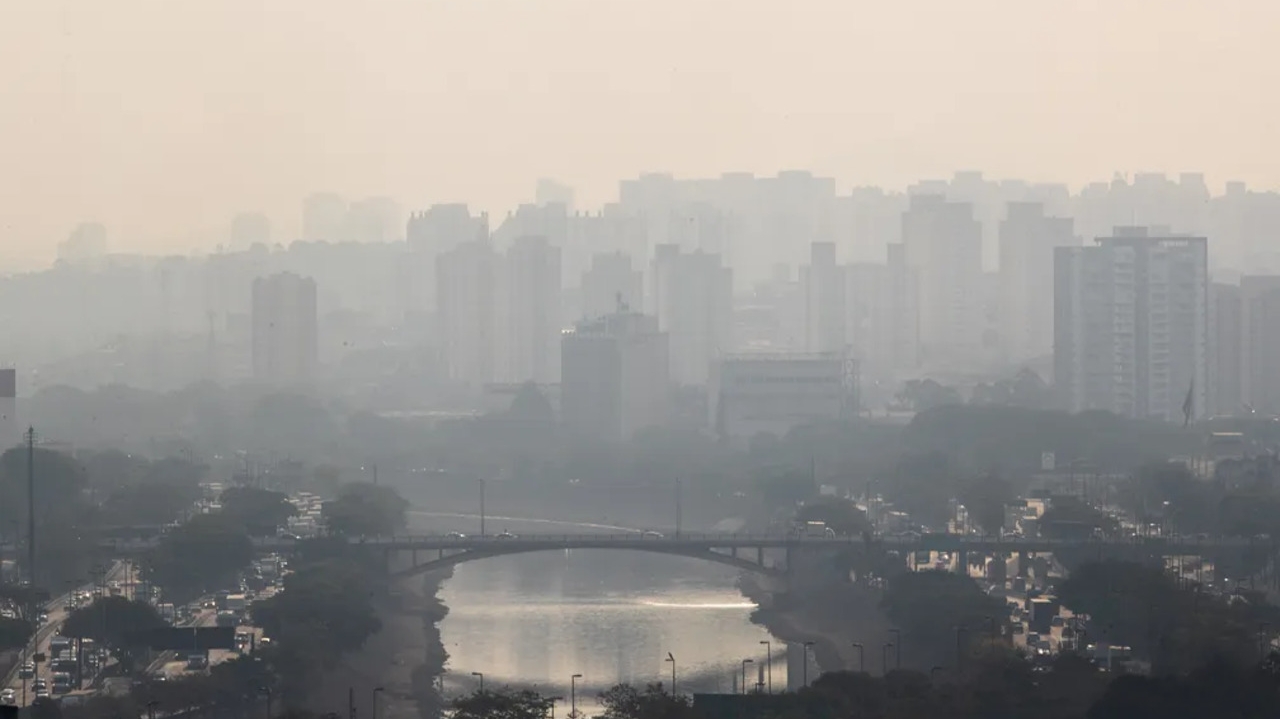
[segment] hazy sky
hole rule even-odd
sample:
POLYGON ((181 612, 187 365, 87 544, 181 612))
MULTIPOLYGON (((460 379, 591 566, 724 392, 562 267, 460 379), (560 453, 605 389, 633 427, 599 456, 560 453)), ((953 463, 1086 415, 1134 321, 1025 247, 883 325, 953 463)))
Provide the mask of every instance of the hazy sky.
POLYGON ((1280 188, 1280 50, 1272 43, 1280 18, 1277 0, 434 0, 0 0, 0 257, 47 254, 82 219, 101 219, 117 247, 186 249, 218 240, 238 209, 264 209, 276 220, 277 237, 298 231, 301 197, 313 190, 392 195, 408 208, 461 199, 496 212, 531 196, 534 179, 545 175, 571 183, 588 207, 614 197, 617 179, 655 169, 690 175, 803 168, 836 175, 841 185, 904 183, 972 167, 994 175, 1079 182, 1109 178, 1113 170, 1204 170, 1215 186, 1230 178, 1280 188))

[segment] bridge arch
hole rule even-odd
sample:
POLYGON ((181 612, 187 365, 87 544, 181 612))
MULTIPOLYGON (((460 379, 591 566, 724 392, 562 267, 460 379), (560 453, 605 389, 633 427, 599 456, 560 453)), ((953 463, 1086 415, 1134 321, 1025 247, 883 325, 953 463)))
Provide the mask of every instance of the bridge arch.
POLYGON ((626 547, 592 546, 554 547, 541 546, 529 547, 516 545, 509 547, 490 547, 463 550, 421 563, 409 568, 392 572, 390 578, 397 579, 409 578, 432 571, 456 566, 464 563, 497 557, 572 549, 607 549, 617 551, 638 551, 708 561, 767 576, 781 576, 782 570, 766 566, 728 554, 719 553, 709 549, 685 549, 673 547, 636 545, 626 547))

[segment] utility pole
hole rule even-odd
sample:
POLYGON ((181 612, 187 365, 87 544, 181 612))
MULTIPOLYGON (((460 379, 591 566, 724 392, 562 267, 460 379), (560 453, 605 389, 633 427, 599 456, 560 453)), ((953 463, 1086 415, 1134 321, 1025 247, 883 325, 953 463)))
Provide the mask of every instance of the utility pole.
MULTIPOLYGON (((36 435, 34 427, 29 427, 26 436, 27 451, 28 515, 28 577, 33 590, 36 585, 36 539, 34 452, 36 435)), ((31 609, 35 609, 34 605, 31 609)))
POLYGON ((356 709, 354 695, 354 687, 349 687, 349 715, 348 719, 356 719, 356 709))
POLYGON ((484 477, 479 478, 479 500, 480 522, 480 535, 485 537, 485 505, 486 483, 484 477))

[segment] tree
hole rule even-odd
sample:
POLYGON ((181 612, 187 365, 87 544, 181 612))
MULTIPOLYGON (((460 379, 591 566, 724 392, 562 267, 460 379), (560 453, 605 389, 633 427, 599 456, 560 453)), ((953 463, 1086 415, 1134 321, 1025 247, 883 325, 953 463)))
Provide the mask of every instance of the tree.
POLYGON ((242 527, 232 520, 219 514, 203 514, 197 516, 165 535, 161 542, 143 561, 144 571, 149 580, 161 586, 175 603, 184 603, 202 595, 231 585, 239 572, 251 562, 254 554, 253 543, 242 527))
POLYGON ((1008 613, 1002 601, 986 594, 968 577, 941 571, 903 572, 891 578, 880 604, 890 620, 902 630, 902 642, 908 646, 903 656, 910 658, 913 666, 955 665, 957 647, 974 647, 982 644, 984 637, 1002 636, 1008 613))
POLYGON ((240 525, 252 536, 267 536, 274 535, 278 529, 286 524, 288 519, 296 515, 297 510, 284 493, 251 487, 232 487, 223 491, 220 497, 221 511, 226 517, 240 525))
POLYGON ((1096 530, 1112 535, 1118 528, 1118 522, 1111 516, 1088 505, 1078 498, 1071 496, 1060 496, 1052 498, 1049 508, 1041 516, 1039 522, 1041 532, 1047 536, 1057 538, 1073 538, 1090 537, 1096 530))
POLYGON ((14 618, 0 618, 0 651, 20 648, 25 646, 34 632, 34 623, 26 619, 14 618))
MULTIPOLYGON (((34 452, 36 485, 35 510, 38 523, 61 524, 65 526, 69 517, 75 515, 83 504, 82 494, 87 485, 87 478, 83 467, 72 457, 61 452, 37 447, 34 452)), ((17 447, 4 452, 0 457, 0 521, 25 526, 27 521, 28 453, 26 447, 17 447)))
POLYGON ((686 719, 694 716, 691 699, 683 695, 673 696, 660 684, 649 684, 642 690, 628 684, 616 685, 600 695, 600 699, 606 712, 596 719, 686 719))
POLYGON ((145 631, 166 626, 167 623, 149 603, 111 596, 97 599, 91 605, 74 610, 64 621, 61 631, 64 635, 77 638, 89 638, 114 650, 127 670, 140 649, 145 650, 145 646, 140 643, 145 631))
POLYGON ((512 691, 477 691, 470 695, 455 699, 453 703, 453 719, 546 719, 555 701, 530 690, 512 691))
POLYGON ((963 400, 957 390, 951 387, 945 386, 932 379, 917 380, 913 379, 906 382, 895 397, 899 403, 917 412, 921 412, 945 406, 963 404, 963 400))
POLYGON ((507 412, 507 418, 527 423, 535 423, 549 424, 555 422, 555 415, 551 403, 533 382, 525 382, 518 389, 507 412))
POLYGON ((322 512, 325 523, 331 532, 348 536, 380 536, 391 535, 403 530, 406 525, 406 514, 409 504, 393 488, 367 483, 353 483, 341 487, 337 499, 324 503, 322 512))
POLYGON ((109 494, 99 509, 99 520, 101 524, 130 526, 167 524, 174 521, 200 497, 197 485, 185 485, 148 479, 118 487, 109 494))
POLYGON ((853 501, 836 497, 822 497, 801 507, 796 516, 796 520, 800 522, 818 521, 823 523, 838 535, 845 536, 858 536, 871 529, 871 525, 863 511, 853 501))
POLYGON ((1016 498, 1011 482, 995 474, 985 474, 962 481, 959 492, 959 498, 967 509, 970 517, 986 534, 997 535, 1004 526, 1005 506, 1016 498))

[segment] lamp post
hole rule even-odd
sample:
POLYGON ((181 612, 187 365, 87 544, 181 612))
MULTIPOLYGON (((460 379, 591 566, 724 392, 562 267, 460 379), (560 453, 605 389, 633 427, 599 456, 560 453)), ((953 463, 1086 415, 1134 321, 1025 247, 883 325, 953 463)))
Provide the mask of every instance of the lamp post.
POLYGON ((888 669, 888 650, 894 647, 894 643, 885 643, 882 648, 882 675, 887 675, 888 669))
POLYGON ((472 672, 471 675, 478 678, 479 682, 479 691, 482 695, 484 692, 484 674, 480 672, 472 672))
POLYGON ((576 681, 578 678, 582 678, 583 674, 576 673, 571 676, 571 714, 570 712, 571 719, 577 719, 576 702, 576 681))
POLYGON ((889 630, 889 633, 894 636, 895 666, 896 669, 901 669, 901 648, 902 644, 901 637, 901 629, 894 628, 889 630))
POLYGON ((865 672, 864 663, 864 646, 860 643, 855 642, 851 645, 857 650, 858 656, 858 669, 860 673, 865 672))
POLYGON ((741 669, 742 693, 747 695, 746 671, 747 664, 752 664, 753 660, 748 658, 742 661, 741 669))
POLYGON ((479 502, 480 524, 480 535, 485 537, 485 508, 486 480, 482 477, 478 477, 479 489, 479 502))
POLYGON ((761 640, 759 643, 766 646, 766 656, 767 690, 769 694, 772 694, 772 690, 771 667, 772 663, 771 646, 771 642, 768 640, 761 640))
POLYGON ((675 697, 677 692, 676 685, 676 662, 672 653, 669 652, 665 661, 671 663, 671 693, 672 697, 675 697))
POLYGON ((273 700, 272 691, 269 686, 264 686, 259 689, 265 694, 266 699, 267 719, 272 719, 273 713, 273 700))
POLYGON ((377 719, 378 713, 378 697, 380 693, 384 692, 384 687, 379 686, 372 689, 372 704, 371 719, 377 719))
POLYGON ((803 686, 807 688, 808 684, 807 672, 809 663, 810 650, 814 643, 815 642, 810 641, 803 642, 803 686))

